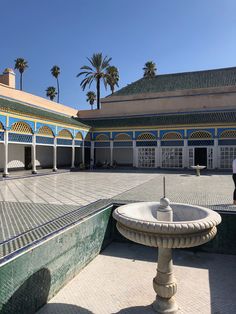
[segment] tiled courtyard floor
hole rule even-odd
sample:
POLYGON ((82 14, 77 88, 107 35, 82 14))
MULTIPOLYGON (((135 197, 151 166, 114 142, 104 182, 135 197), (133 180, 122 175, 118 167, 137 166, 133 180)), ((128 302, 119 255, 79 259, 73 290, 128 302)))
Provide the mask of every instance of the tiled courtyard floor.
POLYGON ((166 178, 166 195, 172 201, 203 205, 214 209, 235 210, 236 206, 232 206, 232 200, 233 182, 230 174, 209 174, 197 177, 189 173, 167 173, 129 171, 131 172, 103 171, 105 172, 72 172, 57 174, 2 181, 0 181, 0 243, 24 232, 42 225, 57 218, 70 213, 100 199, 112 199, 124 201, 128 200, 132 201, 141 200, 159 200, 163 193, 162 181, 165 174, 166 178))
MULTIPOLYGON (((157 252, 154 248, 150 248, 133 244, 127 244, 113 243, 97 257, 84 269, 52 299, 37 314, 109 314, 113 313, 120 314, 154 314, 150 305, 153 302, 155 295, 152 285, 152 280, 155 275, 156 269, 156 260, 157 252)), ((236 273, 236 256, 201 253, 194 253, 190 251, 178 250, 174 252, 174 270, 178 285, 178 289, 176 299, 180 308, 179 314, 231 314, 236 313, 235 291, 236 273)))

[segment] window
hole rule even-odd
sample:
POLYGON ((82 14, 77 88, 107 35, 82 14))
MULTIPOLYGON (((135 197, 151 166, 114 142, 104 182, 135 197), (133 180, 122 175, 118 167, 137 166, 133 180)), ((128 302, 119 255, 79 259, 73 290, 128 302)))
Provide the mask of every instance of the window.
POLYGON ((232 162, 236 157, 236 146, 232 147, 233 146, 229 146, 227 147, 220 147, 220 168, 224 169, 228 169, 232 168, 232 162))
POLYGON ((147 168, 154 168, 155 166, 155 148, 146 147, 144 148, 139 148, 138 151, 138 167, 147 168))
POLYGON ((183 164, 183 152, 182 148, 162 148, 162 167, 165 168, 182 168, 183 164))

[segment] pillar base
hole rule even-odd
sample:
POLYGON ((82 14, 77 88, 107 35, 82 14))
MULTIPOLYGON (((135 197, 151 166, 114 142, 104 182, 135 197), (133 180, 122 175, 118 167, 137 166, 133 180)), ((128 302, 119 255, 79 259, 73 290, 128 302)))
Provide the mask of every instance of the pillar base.
POLYGON ((173 297, 169 299, 163 298, 158 296, 156 300, 154 301, 152 305, 154 310, 159 314, 177 314, 179 309, 174 297, 173 297))
POLYGON ((3 172, 2 177, 7 178, 5 177, 9 177, 9 173, 4 173, 3 172))
POLYGON ((32 170, 32 174, 37 174, 37 171, 36 170, 32 170))
POLYGON ((53 170, 53 172, 57 172, 58 169, 57 168, 53 168, 52 172, 53 170))

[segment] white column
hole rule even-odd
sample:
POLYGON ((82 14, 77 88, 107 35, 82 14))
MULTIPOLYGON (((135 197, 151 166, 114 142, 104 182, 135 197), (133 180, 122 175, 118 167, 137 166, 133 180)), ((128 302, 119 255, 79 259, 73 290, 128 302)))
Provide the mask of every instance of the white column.
POLYGON ((72 141, 72 157, 71 164, 71 168, 75 168, 75 152, 74 139, 72 141))
POLYGON ((85 164, 85 142, 83 139, 82 144, 82 163, 85 164))
POLYGON ((113 166, 113 140, 111 140, 110 143, 110 165, 113 166))
POLYGON ((137 151, 136 144, 136 140, 131 141, 133 142, 133 167, 137 167, 137 151))
POLYGON ((156 156, 156 168, 160 168, 161 166, 161 142, 159 138, 157 140, 156 156))
POLYGON ((183 168, 188 168, 189 161, 188 160, 188 150, 187 141, 189 140, 185 139, 184 140, 183 155, 183 168))
POLYGON ((3 177, 7 177, 9 175, 8 170, 8 130, 5 130, 4 137, 4 166, 3 177))
POLYGON ((217 169, 219 168, 219 164, 218 151, 218 138, 215 138, 214 141, 213 156, 213 169, 217 169))
POLYGON ((57 170, 57 140, 55 136, 54 140, 53 153, 53 172, 56 172, 57 170))
POLYGON ((32 174, 37 174, 36 165, 36 136, 37 135, 33 134, 32 139, 31 155, 32 169, 32 174))

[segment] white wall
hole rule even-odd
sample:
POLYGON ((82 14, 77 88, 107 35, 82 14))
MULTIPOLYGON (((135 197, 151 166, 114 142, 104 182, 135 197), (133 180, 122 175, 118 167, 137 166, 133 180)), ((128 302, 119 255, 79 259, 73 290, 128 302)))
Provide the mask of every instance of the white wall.
POLYGON ((25 157, 24 148, 25 146, 21 144, 9 144, 8 146, 9 150, 8 159, 8 167, 9 169, 14 168, 24 168, 25 166, 24 161, 25 163, 25 157))
POLYGON ((57 167, 64 166, 71 166, 72 154, 72 148, 70 147, 57 147, 57 167))
POLYGON ((114 148, 113 151, 113 160, 115 160, 118 164, 119 165, 132 165, 133 163, 133 149, 131 148, 114 148))
POLYGON ((47 146, 36 146, 36 166, 45 168, 46 167, 52 167, 53 163, 53 147, 47 146))

